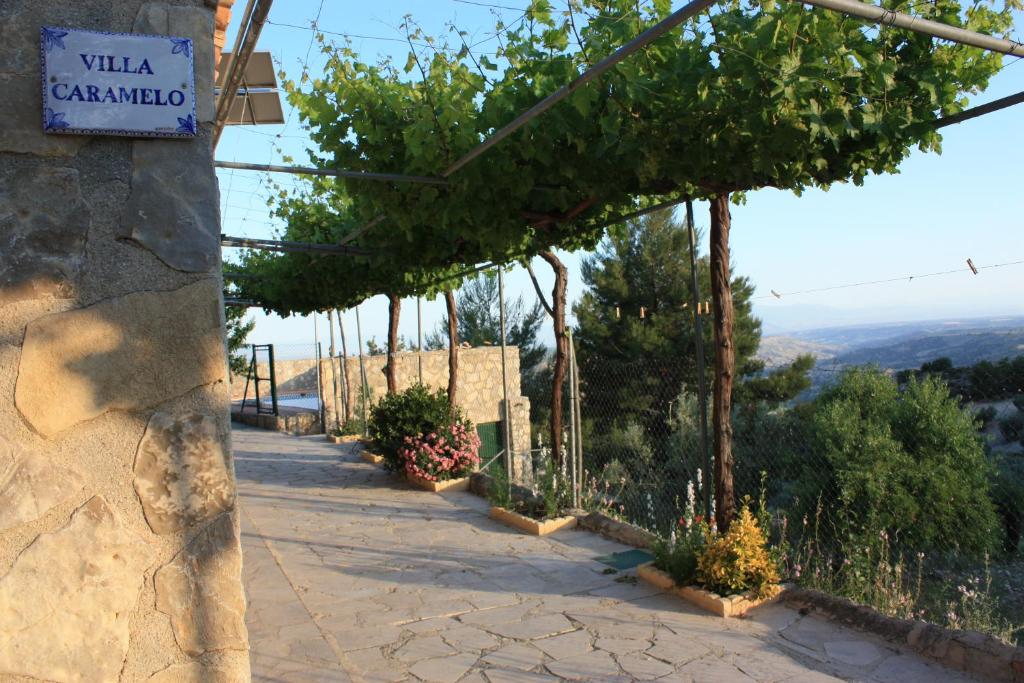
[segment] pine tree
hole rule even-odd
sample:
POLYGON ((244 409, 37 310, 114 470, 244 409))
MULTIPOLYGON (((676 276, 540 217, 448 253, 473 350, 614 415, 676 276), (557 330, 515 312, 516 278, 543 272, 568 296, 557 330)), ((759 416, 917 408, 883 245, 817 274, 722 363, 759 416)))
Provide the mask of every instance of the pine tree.
MULTIPOLYGON (((665 431, 671 403, 677 399, 683 387, 695 394, 698 386, 689 248, 686 226, 669 210, 649 214, 611 232, 596 254, 583 262, 582 277, 588 289, 574 308, 577 321, 576 335, 581 374, 586 380, 584 409, 588 404, 605 413, 613 405, 621 421, 642 420, 651 431, 665 431)), ((732 283, 736 316, 735 341, 739 374, 749 376, 763 370, 763 364, 754 358, 761 335, 761 322, 753 315, 750 301, 754 288, 745 277, 736 277, 732 283)), ((708 257, 697 255, 698 282, 703 299, 707 299, 710 283, 708 257)), ((708 387, 713 365, 712 327, 706 319, 703 326, 705 358, 708 387)))

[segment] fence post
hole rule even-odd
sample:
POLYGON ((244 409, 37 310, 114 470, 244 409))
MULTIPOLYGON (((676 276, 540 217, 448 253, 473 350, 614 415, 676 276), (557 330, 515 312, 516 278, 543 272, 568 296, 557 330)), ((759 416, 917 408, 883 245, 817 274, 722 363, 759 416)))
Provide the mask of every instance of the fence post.
POLYGON ((321 429, 321 433, 326 433, 325 416, 321 377, 321 372, 320 361, 322 356, 321 347, 319 336, 317 313, 313 312, 315 347, 315 369, 318 409, 321 429))
POLYGON ((423 361, 422 357, 423 345, 422 307, 422 297, 418 296, 417 299, 417 312, 418 338, 417 355, 419 383, 423 385, 423 361))
POLYGON ((343 379, 342 384, 342 389, 345 420, 346 424, 351 418, 351 405, 352 397, 351 395, 347 361, 347 346, 341 311, 335 308, 341 344, 341 356, 340 367, 343 379))
POLYGON ((576 411, 574 415, 577 433, 576 442, 577 453, 573 455, 576 459, 577 482, 576 495, 576 506, 580 507, 582 500, 582 488, 585 484, 584 477, 585 472, 584 463, 584 443, 582 427, 582 398, 580 390, 580 379, 579 368, 575 352, 575 347, 570 328, 570 359, 573 370, 573 391, 576 401, 576 411))
POLYGON ((271 394, 273 414, 278 417, 279 414, 276 380, 274 349, 274 344, 268 344, 268 355, 270 371, 271 394))
POLYGON ((699 422, 700 428, 700 445, 704 463, 704 471, 702 479, 705 518, 711 520, 712 481, 711 461, 707 440, 707 419, 705 363, 701 317, 699 305, 699 282, 696 263, 696 247, 692 200, 686 199, 686 223, 688 231, 691 273, 691 289, 694 324, 695 350, 697 358, 699 422))
POLYGON ((578 508, 579 500, 579 474, 577 465, 578 453, 577 445, 578 439, 577 423, 576 419, 578 403, 578 397, 576 393, 576 373, 577 369, 575 364, 574 343, 571 328, 567 328, 566 333, 568 339, 569 353, 569 370, 568 374, 570 407, 570 441, 569 445, 571 465, 569 469, 570 481, 573 494, 573 506, 578 508))
POLYGON ((499 266, 498 273, 499 297, 499 312, 502 378, 503 400, 503 443, 505 452, 506 474, 510 487, 513 477, 513 472, 512 468, 513 458, 511 451, 511 412, 508 397, 508 389, 506 359, 506 327, 503 270, 499 266))
POLYGON ((330 345, 329 350, 329 360, 332 379, 333 391, 332 397, 336 429, 340 430, 340 421, 339 390, 337 372, 335 366, 336 349, 333 316, 333 311, 328 309, 328 318, 330 345))
POLYGON ((359 310, 358 304, 355 309, 357 328, 357 333, 358 353, 360 373, 360 394, 362 398, 361 404, 361 408, 363 427, 363 435, 368 437, 367 412, 367 388, 366 373, 365 369, 363 351, 363 343, 361 333, 361 326, 359 310))

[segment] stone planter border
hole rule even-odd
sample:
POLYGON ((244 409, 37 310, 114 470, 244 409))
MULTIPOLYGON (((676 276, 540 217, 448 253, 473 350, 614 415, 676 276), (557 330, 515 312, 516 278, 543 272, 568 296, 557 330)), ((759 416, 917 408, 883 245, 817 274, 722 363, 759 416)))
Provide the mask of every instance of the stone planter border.
POLYGON ((651 549, 657 539, 656 535, 638 526, 611 517, 603 513, 595 511, 579 516, 579 526, 607 538, 624 544, 643 549, 651 549))
POLYGON ((536 520, 504 508, 491 506, 489 514, 490 518, 497 520, 532 535, 543 536, 564 529, 576 528, 577 523, 577 517, 573 515, 544 520, 536 520))
POLYGON ((365 462, 376 465, 382 464, 384 460, 383 456, 375 454, 369 451, 363 450, 360 454, 360 458, 365 462))
POLYGON ((757 598, 750 594, 725 596, 724 597, 696 586, 677 586, 670 575, 655 567, 653 563, 646 563, 637 567, 637 577, 661 589, 672 593, 705 610, 724 618, 740 616, 754 608, 777 600, 783 592, 782 586, 778 587, 773 596, 765 598, 757 598))
POLYGON ((470 487, 470 477, 466 476, 460 478, 434 482, 413 476, 406 476, 409 483, 417 488, 435 493, 445 491, 468 491, 470 487))
POLYGON ((989 680, 1005 683, 1024 683, 1024 648, 1005 643, 992 636, 975 631, 953 630, 924 622, 887 616, 870 607, 857 604, 848 599, 830 595, 813 589, 790 588, 783 597, 787 602, 816 609, 845 625, 880 636, 949 667, 989 680))

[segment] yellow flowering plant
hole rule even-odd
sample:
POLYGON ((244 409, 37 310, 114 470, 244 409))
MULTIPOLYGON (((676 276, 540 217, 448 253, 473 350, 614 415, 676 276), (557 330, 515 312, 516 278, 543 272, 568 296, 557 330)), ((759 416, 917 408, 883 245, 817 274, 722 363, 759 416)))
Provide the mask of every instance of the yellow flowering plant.
POLYGON ((697 578, 700 584, 711 591, 724 595, 753 592, 759 597, 769 597, 776 591, 779 578, 777 562, 769 551, 765 535, 748 506, 744 505, 739 514, 734 520, 725 534, 709 532, 704 548, 697 561, 697 578))

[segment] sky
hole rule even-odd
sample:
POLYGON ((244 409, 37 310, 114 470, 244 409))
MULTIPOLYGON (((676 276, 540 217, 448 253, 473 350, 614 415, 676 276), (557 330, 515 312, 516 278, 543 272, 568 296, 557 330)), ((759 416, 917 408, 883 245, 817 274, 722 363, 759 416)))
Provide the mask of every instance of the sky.
MULTIPOLYGON (((1024 104, 979 118, 943 129, 942 155, 914 152, 896 175, 869 177, 863 186, 835 185, 829 191, 811 190, 799 197, 789 192, 763 190, 749 194, 744 204, 732 207, 732 273, 749 277, 756 287, 754 312, 762 318, 766 335, 838 325, 1024 314, 1024 191, 1021 168, 1024 145, 1024 104), (977 276, 967 270, 967 257, 980 269, 977 276)), ((494 5, 467 0, 279 0, 272 8, 256 49, 270 51, 278 67, 297 80, 304 63, 316 75, 325 60, 312 40, 311 22, 336 41, 349 34, 353 46, 367 62, 390 56, 403 65, 408 50, 398 26, 409 13, 429 35, 444 35, 452 24, 468 32, 476 54, 495 49, 492 31, 498 15, 508 24, 520 18, 527 0, 494 0, 494 5)), ((280 164, 284 154, 303 164, 309 144, 298 117, 282 96, 286 125, 228 126, 215 153, 218 160, 280 164)), ((219 169, 223 233, 237 236, 272 237, 276 224, 268 214, 263 173, 219 169)), ((257 324, 249 342, 279 344, 283 355, 301 355, 312 347, 315 331, 312 317, 282 318, 252 309, 257 324)), ((980 104, 1024 90, 1024 59, 1005 58, 1003 69, 971 104, 980 104)), ((363 339, 387 339, 387 300, 379 295, 359 306, 363 339)), ((506 275, 506 293, 532 304, 536 296, 525 269, 517 267, 506 275)), ((569 269, 569 300, 575 301, 585 289, 579 274, 583 253, 561 254, 569 269)), ((422 302, 424 331, 434 330, 444 314, 443 299, 422 302)), ((404 300, 400 333, 415 341, 417 332, 416 301, 404 300)), ((533 267, 545 291, 550 292, 554 277, 546 264, 537 258, 533 267)), ((352 354, 357 330, 353 310, 342 315, 352 354)), ((231 48, 243 5, 237 2, 226 50, 231 48)), ((697 226, 708 226, 706 202, 695 205, 697 226)), ((1015 38, 1024 37, 1024 12, 1015 16, 1015 38)), ((316 323, 326 350, 326 317, 316 323)), ((295 178, 276 174, 274 180, 287 187, 295 178)), ((228 261, 237 250, 225 248, 228 261)))

